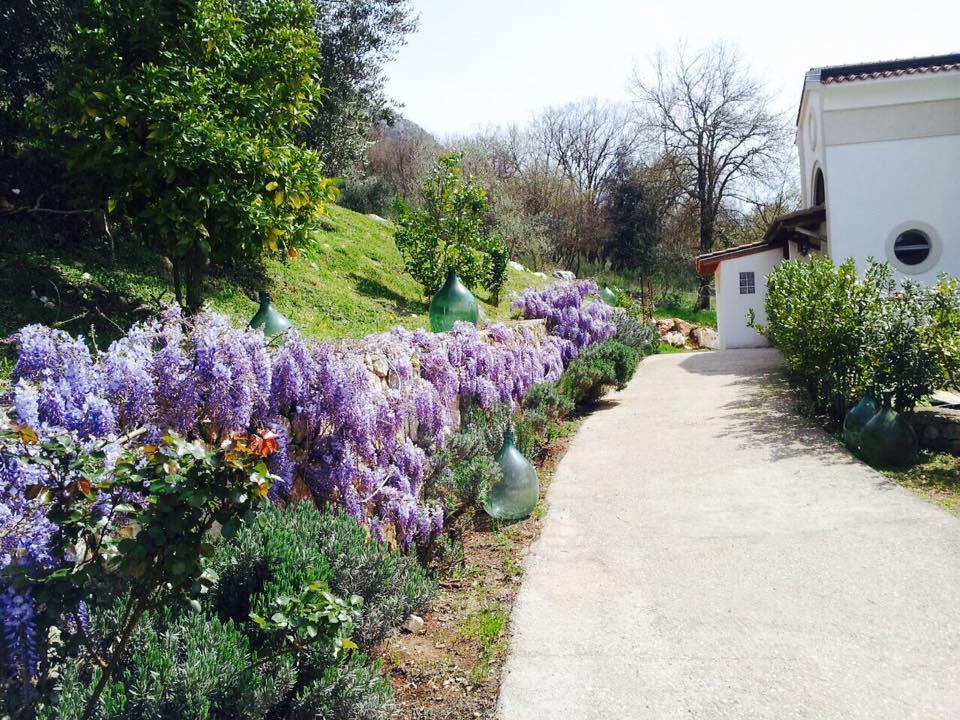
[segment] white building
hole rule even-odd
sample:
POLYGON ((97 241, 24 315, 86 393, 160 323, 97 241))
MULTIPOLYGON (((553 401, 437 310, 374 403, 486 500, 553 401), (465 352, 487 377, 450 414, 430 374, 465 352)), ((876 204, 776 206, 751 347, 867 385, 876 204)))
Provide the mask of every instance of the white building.
POLYGON ((799 153, 803 210, 777 219, 760 243, 715 251, 696 258, 700 275, 714 274, 721 349, 765 345, 765 339, 746 325, 747 311, 753 309, 762 323, 767 274, 779 261, 813 252, 827 253, 837 263, 853 257, 861 270, 870 257, 888 261, 900 276, 929 282, 942 273, 960 277, 960 54, 814 69, 806 74, 798 116, 796 143, 799 153))

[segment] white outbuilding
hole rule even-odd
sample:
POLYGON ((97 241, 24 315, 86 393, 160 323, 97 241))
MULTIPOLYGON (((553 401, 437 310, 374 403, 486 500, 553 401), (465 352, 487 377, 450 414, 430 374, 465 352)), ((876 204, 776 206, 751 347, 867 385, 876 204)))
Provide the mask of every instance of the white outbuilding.
POLYGON ((765 345, 765 339, 747 326, 747 312, 752 309, 762 323, 767 273, 780 261, 816 252, 828 254, 837 264, 852 257, 861 271, 871 257, 889 262, 900 277, 930 282, 942 273, 960 277, 960 53, 947 55, 813 69, 806 74, 798 116, 796 142, 799 153, 802 204, 806 209, 777 219, 759 243, 709 252, 697 258, 697 271, 703 276, 715 275, 718 328, 721 349, 765 345))

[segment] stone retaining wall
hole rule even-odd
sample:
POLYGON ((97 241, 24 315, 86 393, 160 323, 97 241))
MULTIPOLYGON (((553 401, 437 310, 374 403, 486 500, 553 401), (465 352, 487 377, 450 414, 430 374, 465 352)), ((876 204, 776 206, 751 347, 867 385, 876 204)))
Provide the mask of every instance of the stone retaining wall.
POLYGON ((930 449, 960 455, 960 410, 941 407, 919 407, 907 416, 919 439, 921 446, 930 449))

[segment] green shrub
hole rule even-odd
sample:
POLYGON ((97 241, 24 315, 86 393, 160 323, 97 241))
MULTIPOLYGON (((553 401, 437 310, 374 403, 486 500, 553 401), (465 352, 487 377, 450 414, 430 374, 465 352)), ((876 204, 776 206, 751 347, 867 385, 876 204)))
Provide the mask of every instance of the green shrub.
POLYGON ((337 203, 358 213, 369 214, 376 214, 385 218, 391 211, 396 195, 396 191, 390 183, 384 178, 376 175, 359 178, 347 178, 344 182, 337 203))
POLYGON ((526 457, 539 458, 550 439, 550 429, 574 411, 574 403, 572 398, 561 391, 558 383, 541 383, 532 387, 524 400, 522 418, 516 423, 515 430, 517 447, 526 457))
MULTIPOLYGON (((99 701, 97 718, 112 720, 230 718, 260 720, 295 687, 296 679, 295 664, 290 656, 258 665, 249 637, 231 620, 224 622, 203 612, 176 612, 168 608, 161 612, 145 616, 138 627, 129 653, 123 658, 113 681, 108 683, 99 701)), ((75 663, 65 665, 58 707, 46 709, 40 717, 78 720, 100 671, 95 669, 91 678, 86 678, 75 663)))
POLYGON ((868 391, 885 405, 901 411, 908 410, 938 387, 957 380, 960 344, 960 305, 956 281, 942 278, 931 288, 912 281, 904 281, 899 291, 892 269, 885 263, 870 262, 862 279, 858 279, 853 259, 835 267, 826 256, 780 263, 767 277, 768 289, 765 307, 769 322, 757 326, 781 352, 790 380, 808 396, 817 412, 826 413, 834 422, 841 422, 849 407, 868 391))
POLYGON ((345 598, 355 595, 363 599, 351 637, 361 648, 370 649, 391 629, 399 626, 410 613, 422 608, 435 592, 435 588, 414 558, 396 552, 374 538, 349 515, 333 508, 320 512, 309 502, 301 502, 287 509, 274 508, 260 513, 254 523, 237 534, 236 538, 219 546, 214 559, 214 566, 221 579, 214 595, 214 605, 222 615, 240 622, 252 611, 263 616, 276 596, 297 593, 307 582, 326 581, 334 594, 345 598))
POLYGON ((612 386, 622 390, 632 377, 640 361, 640 355, 637 350, 616 340, 612 340, 594 345, 581 352, 570 364, 560 381, 560 390, 576 405, 597 400, 612 386))
POLYGON ((620 310, 614 314, 613 320, 617 328, 615 339, 620 342, 635 349, 643 356, 654 354, 658 351, 660 340, 660 335, 655 326, 651 321, 643 319, 639 313, 633 313, 628 310, 620 310))
POLYGON ((369 649, 383 639, 388 631, 401 625, 410 613, 421 610, 435 594, 436 588, 415 558, 390 549, 386 544, 376 540, 350 516, 340 511, 330 510, 319 516, 319 547, 331 572, 330 587, 333 592, 343 597, 354 595, 363 598, 360 617, 356 624, 352 638, 362 649, 369 649))
POLYGON ((250 611, 265 616, 277 596, 298 594, 307 584, 317 581, 332 583, 333 574, 318 541, 324 528, 320 512, 309 503, 300 503, 282 510, 273 506, 259 514, 253 523, 242 529, 231 540, 218 542, 213 560, 213 567, 220 579, 212 595, 212 603, 219 615, 239 623, 248 623, 250 611))
MULTIPOLYGON (((303 502, 286 509, 271 507, 261 512, 231 539, 216 539, 210 568, 221 578, 197 611, 184 604, 145 615, 112 682, 108 684, 99 702, 100 720, 247 718, 251 719, 364 718, 375 720, 392 716, 392 691, 377 662, 371 662, 365 654, 342 649, 347 634, 362 648, 371 648, 411 612, 420 610, 436 589, 415 559, 390 550, 342 511, 318 511, 311 503, 303 502), (320 640, 285 644, 282 638, 296 631, 297 625, 283 626, 279 639, 273 629, 278 605, 299 598, 311 599, 303 587, 319 581, 328 583, 333 594, 363 597, 352 626, 336 623, 320 626, 320 640), (251 621, 251 612, 272 618, 264 627, 251 621)), ((58 705, 44 710, 46 718, 79 718, 99 670, 77 670, 72 664, 62 677, 58 705)), ((107 642, 124 611, 126 600, 93 617, 94 641, 107 642)))
POLYGON ((466 285, 476 288, 485 287, 496 295, 506 278, 506 250, 501 242, 487 232, 486 217, 488 203, 486 191, 471 177, 463 178, 460 154, 442 155, 423 185, 423 208, 410 208, 398 198, 397 208, 398 224, 394 239, 404 260, 406 270, 422 285, 427 296, 435 294, 443 284, 448 269, 452 268, 466 285))
POLYGON ((321 661, 317 663, 317 674, 302 688, 283 715, 284 720, 383 720, 394 717, 392 686, 383 673, 381 661, 370 661, 362 652, 349 655, 345 662, 335 663, 321 661))
POLYGON ((836 268, 826 256, 780 263, 767 277, 768 290, 765 305, 769 323, 758 327, 781 352, 785 367, 793 382, 803 389, 813 402, 817 411, 827 413, 837 420, 842 419, 850 402, 865 389, 866 371, 862 332, 870 300, 879 294, 858 282, 854 263, 851 259, 836 268))
POLYGON ((425 496, 444 499, 450 508, 480 503, 484 500, 488 487, 499 479, 499 468, 494 466, 494 457, 501 447, 503 432, 511 422, 512 416, 509 407, 502 407, 486 412, 476 404, 462 409, 460 428, 446 439, 443 446, 434 457, 430 474, 424 488, 425 496))

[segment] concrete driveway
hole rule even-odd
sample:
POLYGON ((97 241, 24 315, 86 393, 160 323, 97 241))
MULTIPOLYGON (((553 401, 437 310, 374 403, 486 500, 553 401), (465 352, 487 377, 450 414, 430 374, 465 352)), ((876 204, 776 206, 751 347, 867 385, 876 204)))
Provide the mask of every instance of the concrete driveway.
POLYGON ((560 465, 550 490, 544 531, 527 559, 525 579, 512 614, 511 650, 504 673, 498 710, 501 720, 555 720, 665 718, 863 718, 868 720, 960 717, 960 520, 895 485, 854 459, 817 428, 797 417, 778 387, 778 356, 772 350, 654 356, 644 361, 631 385, 587 419, 560 465))

